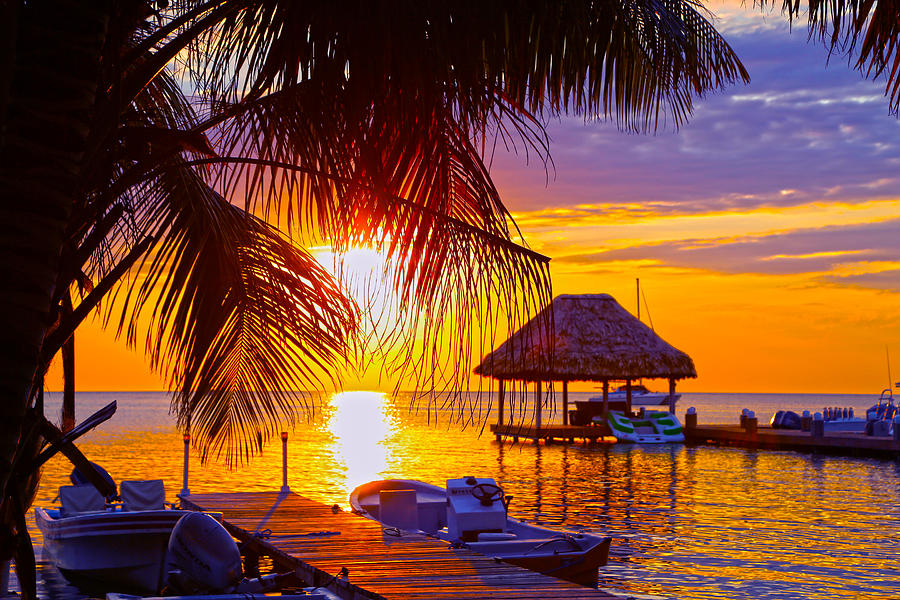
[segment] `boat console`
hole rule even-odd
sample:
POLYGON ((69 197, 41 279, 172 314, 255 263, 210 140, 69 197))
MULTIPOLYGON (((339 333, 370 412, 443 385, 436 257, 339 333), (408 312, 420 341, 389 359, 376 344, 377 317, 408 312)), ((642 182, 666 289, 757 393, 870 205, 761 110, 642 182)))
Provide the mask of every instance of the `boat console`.
POLYGON ((503 491, 492 478, 477 478, 469 476, 459 479, 450 479, 446 481, 447 499, 447 524, 449 538, 472 543, 477 540, 480 533, 503 533, 506 526, 507 518, 503 491))

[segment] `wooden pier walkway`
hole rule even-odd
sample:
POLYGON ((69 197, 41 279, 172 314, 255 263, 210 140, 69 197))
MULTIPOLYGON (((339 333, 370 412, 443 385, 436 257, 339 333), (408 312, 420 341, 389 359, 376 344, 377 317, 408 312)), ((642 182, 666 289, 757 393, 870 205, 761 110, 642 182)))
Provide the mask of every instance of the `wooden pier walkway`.
POLYGON ((893 458, 900 457, 900 443, 891 437, 875 436, 867 436, 861 433, 833 432, 826 432, 823 437, 815 437, 808 431, 777 429, 762 425, 754 432, 747 432, 738 425, 703 425, 683 428, 687 444, 731 445, 754 448, 795 450, 812 452, 886 457, 893 458))
POLYGON ((530 424, 491 424, 490 430, 499 442, 505 438, 511 438, 517 443, 520 439, 533 440, 542 440, 549 442, 557 440, 571 442, 578 440, 584 440, 591 443, 603 442, 605 436, 610 443, 615 441, 608 428, 594 425, 583 426, 556 424, 544 424, 537 426, 530 424))
POLYGON ((294 571, 310 585, 325 587, 346 600, 383 599, 393 600, 468 599, 522 600, 528 598, 547 600, 591 600, 616 598, 603 592, 540 574, 462 549, 452 549, 443 541, 423 536, 396 537, 385 534, 378 523, 307 499, 291 492, 192 494, 182 498, 183 504, 192 509, 222 512, 224 525, 235 538, 250 545, 256 553, 270 556, 278 566, 294 571), (336 577, 343 569, 347 570, 347 577, 336 577))

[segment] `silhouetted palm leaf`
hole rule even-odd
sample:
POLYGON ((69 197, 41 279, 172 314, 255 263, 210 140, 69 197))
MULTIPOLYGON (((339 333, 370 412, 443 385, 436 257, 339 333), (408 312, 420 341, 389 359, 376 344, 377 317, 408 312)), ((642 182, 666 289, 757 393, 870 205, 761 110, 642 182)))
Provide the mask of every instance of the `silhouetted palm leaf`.
MULTIPOLYGON (((809 0, 805 3, 798 0, 783 0, 783 11, 787 13, 791 20, 799 19, 806 10, 810 37, 815 36, 825 43, 831 52, 845 53, 851 57, 858 53, 854 66, 868 78, 885 77, 885 94, 889 99, 889 110, 896 115, 900 110, 900 0, 809 0)), ((769 5, 767 0, 759 0, 760 5, 769 5)))
POLYGON ((130 307, 121 321, 131 343, 138 342, 139 315, 149 316, 147 351, 153 365, 168 371, 173 388, 179 391, 172 403, 182 427, 189 425, 205 458, 211 454, 224 456, 229 462, 246 459, 285 424, 293 422, 306 402, 294 390, 319 389, 327 382, 333 383, 355 339, 355 317, 351 302, 343 297, 334 279, 307 253, 288 241, 269 225, 223 200, 189 170, 165 172, 146 192, 160 228, 160 240, 139 277, 132 282, 125 301, 130 307))
MULTIPOLYGON (((484 163, 494 139, 549 159, 544 120, 563 112, 614 118, 623 129, 652 129, 667 117, 677 126, 689 114, 693 97, 747 76, 735 55, 691 1, 668 0, 460 3, 400 1, 384 7, 360 2, 334 4, 244 0, 218 3, 183 0, 161 13, 156 24, 130 13, 114 23, 96 122, 85 177, 88 184, 71 229, 71 267, 61 278, 60 290, 85 281, 81 318, 142 254, 141 268, 115 295, 119 328, 137 344, 148 321, 147 350, 153 365, 165 371, 178 393, 173 405, 183 427, 189 423, 204 456, 219 452, 230 460, 242 460, 303 406, 291 390, 314 386, 333 376, 349 354, 368 351, 348 299, 311 257, 293 245, 326 242, 340 252, 359 246, 373 247, 387 255, 395 324, 378 349, 399 377, 447 390, 463 421, 468 408, 455 393, 464 388, 469 364, 493 348, 494 338, 518 327, 551 299, 547 258, 526 249, 484 163), (200 94, 188 98, 166 67, 175 57, 200 94)), ((47 353, 60 341, 50 336, 47 353)), ((73 326, 59 327, 59 338, 73 326)))

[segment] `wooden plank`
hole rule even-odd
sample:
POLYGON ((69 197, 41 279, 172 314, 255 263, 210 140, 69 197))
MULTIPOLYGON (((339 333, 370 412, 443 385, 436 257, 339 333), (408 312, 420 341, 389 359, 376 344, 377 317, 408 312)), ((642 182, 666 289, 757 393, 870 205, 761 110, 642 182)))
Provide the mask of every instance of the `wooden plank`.
POLYGON ((583 426, 556 424, 545 424, 538 426, 531 424, 495 424, 490 426, 491 431, 498 439, 504 437, 521 438, 535 440, 567 440, 582 439, 592 442, 601 441, 604 437, 609 435, 609 431, 604 426, 583 426))
POLYGON ((310 500, 293 493, 264 492, 243 493, 194 494, 181 498, 186 507, 223 513, 226 527, 232 535, 257 553, 270 555, 279 566, 294 570, 311 585, 321 585, 349 600, 410 599, 501 599, 515 600, 540 597, 544 600, 569 600, 615 598, 604 592, 536 573, 463 549, 454 549, 446 542, 422 535, 391 536, 384 533, 378 523, 310 500), (349 577, 334 577, 346 568, 349 577))
POLYGON ((867 436, 861 433, 837 432, 828 432, 822 437, 813 437, 810 432, 796 430, 774 429, 764 426, 751 433, 735 425, 702 425, 684 430, 687 443, 694 444, 733 445, 755 448, 800 450, 805 451, 886 456, 893 457, 900 456, 900 443, 891 437, 867 436))

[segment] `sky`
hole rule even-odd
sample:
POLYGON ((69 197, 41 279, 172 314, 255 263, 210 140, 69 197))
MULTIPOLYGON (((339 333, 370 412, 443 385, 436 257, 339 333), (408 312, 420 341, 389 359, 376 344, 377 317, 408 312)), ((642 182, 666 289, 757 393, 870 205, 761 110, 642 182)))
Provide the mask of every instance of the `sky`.
MULTIPOLYGON (((864 80, 842 55, 829 58, 821 43, 809 42, 802 23, 792 29, 778 12, 768 12, 718 0, 706 4, 717 15, 714 22, 749 70, 751 81, 695 101, 694 115, 677 131, 666 125, 652 135, 623 133, 612 123, 568 117, 548 122, 553 166, 548 173, 542 163, 514 154, 496 154, 490 168, 503 198, 532 248, 551 257, 554 293, 610 293, 628 310, 635 311, 635 278, 639 278, 648 306, 641 313, 664 339, 693 357, 699 378, 678 384, 683 391, 879 393, 889 383, 888 354, 895 379, 900 379, 900 123, 889 111, 883 83, 864 80)), ((78 330, 76 379, 78 390, 161 389, 165 384, 149 370, 140 352, 130 351, 95 323, 78 330)), ((55 364, 47 385, 59 387, 59 367, 55 364)))

